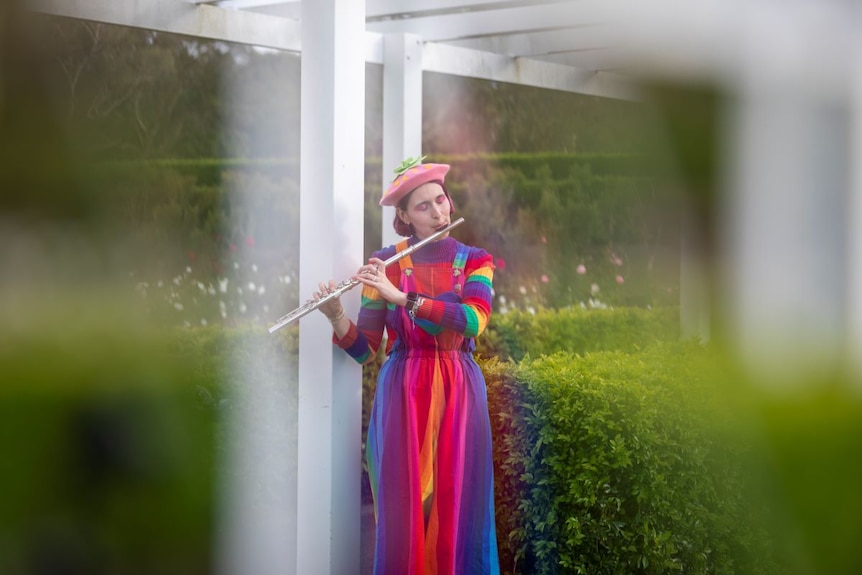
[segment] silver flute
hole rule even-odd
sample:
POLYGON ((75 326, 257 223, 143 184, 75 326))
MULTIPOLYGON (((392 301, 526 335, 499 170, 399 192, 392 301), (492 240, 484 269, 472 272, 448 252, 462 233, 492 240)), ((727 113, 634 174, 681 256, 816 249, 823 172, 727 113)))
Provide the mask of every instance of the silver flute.
MULTIPOLYGON (((344 293, 361 283, 358 279, 350 279, 341 282, 328 294, 316 300, 311 300, 280 318, 268 331, 272 333, 298 320, 302 317, 313 311, 323 304, 334 298, 340 297, 344 293)), ((446 227, 423 239, 401 251, 384 261, 383 265, 384 269, 390 265, 417 251, 429 243, 434 241, 465 221, 463 217, 452 222, 446 227)))

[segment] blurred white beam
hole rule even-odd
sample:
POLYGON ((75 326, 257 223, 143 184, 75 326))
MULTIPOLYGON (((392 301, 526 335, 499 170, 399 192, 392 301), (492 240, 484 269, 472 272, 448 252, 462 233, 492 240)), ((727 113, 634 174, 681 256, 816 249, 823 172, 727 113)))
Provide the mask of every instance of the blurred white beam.
MULTIPOLYGON (((296 20, 301 20, 302 10, 302 2, 298 1, 286 1, 284 2, 277 2, 244 8, 246 10, 253 11, 258 13, 296 20)), ((229 6, 223 4, 219 4, 220 7, 229 8, 229 6)))
POLYGON ((482 11, 455 13, 400 19, 373 21, 367 24, 367 30, 382 33, 402 32, 416 34, 430 42, 440 42, 498 34, 522 33, 526 31, 542 31, 577 26, 604 24, 619 20, 625 13, 618 10, 615 3, 601 0, 580 0, 576 2, 560 2, 521 7, 509 7, 491 11, 482 11))
POLYGON ((559 29, 536 32, 520 32, 503 35, 483 36, 446 42, 455 46, 516 57, 534 57, 563 52, 601 48, 618 45, 625 39, 621 37, 620 27, 609 25, 595 25, 576 28, 559 29))
POLYGON ((849 367, 857 385, 862 389, 862 39, 857 35, 857 47, 854 53, 852 75, 852 88, 849 109, 849 173, 848 206, 845 223, 848 233, 846 293, 847 297, 847 345, 845 351, 849 361, 849 367))
POLYGON ((804 0, 789 0, 780 4, 767 0, 648 0, 641 2, 629 0, 608 0, 614 4, 627 6, 628 17, 619 22, 620 45, 631 57, 631 66, 644 76, 663 77, 673 81, 714 83, 732 87, 743 80, 753 57, 769 73, 781 77, 788 89, 842 98, 846 97, 848 80, 847 57, 853 52, 852 40, 857 34, 859 17, 846 2, 811 2, 804 0))
POLYGON ((368 20, 387 18, 402 18, 431 13, 460 13, 472 11, 485 11, 503 8, 531 6, 572 1, 573 0, 366 0, 366 15, 368 20))
POLYGON ((510 83, 613 98, 635 100, 639 98, 635 84, 630 82, 624 77, 610 73, 573 68, 572 67, 522 58, 513 58, 492 53, 475 51, 442 44, 428 43, 423 47, 423 70, 510 83))
POLYGON ((783 84, 753 67, 747 84, 742 85, 729 118, 724 169, 730 178, 721 196, 726 204, 722 225, 727 296, 723 310, 729 318, 730 340, 746 366, 764 383, 779 382, 784 385, 833 374, 842 359, 844 332, 844 223, 846 163, 845 117, 840 107, 799 92, 789 92, 783 84))
POLYGON ((149 0, 145 2, 126 2, 111 0, 25 0, 25 5, 36 11, 62 16, 191 36, 259 46, 288 51, 298 52, 301 46, 299 24, 290 21, 251 12, 227 10, 207 5, 196 5, 183 0, 149 0))
POLYGON ((289 5, 301 5, 301 0, 216 0, 216 4, 220 7, 224 8, 239 9, 251 9, 270 6, 289 5))

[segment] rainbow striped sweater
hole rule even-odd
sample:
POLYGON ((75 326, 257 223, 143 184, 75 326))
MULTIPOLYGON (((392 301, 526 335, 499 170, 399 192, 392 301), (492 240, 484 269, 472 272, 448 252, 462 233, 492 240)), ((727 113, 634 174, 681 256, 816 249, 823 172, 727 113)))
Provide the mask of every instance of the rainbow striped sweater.
MULTIPOLYGON (((416 347, 441 350, 472 350, 472 340, 484 331, 491 312, 493 291, 492 286, 494 267, 492 256, 482 249, 468 246, 451 237, 424 246, 413 254, 388 267, 386 273, 390 281, 404 292, 415 291, 425 300, 411 319, 405 309, 385 301, 374 287, 363 286, 360 312, 356 323, 352 322, 348 332, 340 340, 334 337, 333 341, 357 361, 364 364, 374 358, 383 340, 384 330, 387 335, 386 353, 409 344, 412 349, 416 347), (423 329, 422 337, 418 337, 411 331, 410 337, 405 337, 406 330, 423 329)), ((416 242, 414 237, 396 246, 390 246, 374 253, 373 257, 386 260, 405 247, 416 242)))

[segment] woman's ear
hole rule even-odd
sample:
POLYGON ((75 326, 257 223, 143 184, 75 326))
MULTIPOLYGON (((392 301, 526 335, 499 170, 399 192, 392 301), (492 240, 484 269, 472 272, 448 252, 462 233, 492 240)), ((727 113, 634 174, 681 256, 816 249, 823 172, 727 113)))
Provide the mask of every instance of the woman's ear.
POLYGON ((409 226, 410 224, 406 213, 405 210, 401 209, 400 207, 396 207, 396 215, 400 221, 409 226))

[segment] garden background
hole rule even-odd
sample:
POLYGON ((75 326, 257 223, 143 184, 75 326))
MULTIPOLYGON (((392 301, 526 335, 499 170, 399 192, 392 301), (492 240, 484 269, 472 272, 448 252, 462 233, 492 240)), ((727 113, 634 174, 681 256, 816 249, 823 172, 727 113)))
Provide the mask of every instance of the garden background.
MULTIPOLYGON (((208 573, 215 567, 220 482, 245 476, 243 462, 225 469, 225 455, 236 435, 230 423, 239 411, 252 418, 265 406, 244 400, 241 388, 254 386, 295 413, 296 373, 285 366, 296 351, 296 328, 270 336, 265 328, 308 295, 297 293, 299 105, 299 56, 131 29, 37 16, 19 30, 5 30, 2 165, 3 244, 2 414, 6 470, 0 483, 0 566, 5 572, 208 573), (253 374, 236 367, 260 349, 268 360, 253 374), (242 92, 224 92, 227 83, 244 85, 242 92)), ((860 410, 838 377, 812 383, 810 395, 775 395, 750 382, 716 342, 679 342, 679 266, 681 218, 692 216, 708 232, 714 109, 709 91, 675 93, 651 106, 426 74, 423 98, 423 149, 429 160, 451 163, 450 190, 467 223, 453 234, 494 254, 496 264, 494 314, 476 354, 487 376, 494 432, 500 554, 506 573, 857 573, 862 562, 852 543, 860 539, 860 410)), ((366 254, 379 247, 381 223, 376 201, 382 188, 380 68, 367 67, 366 174, 366 254)), ((253 507, 280 506, 265 487, 252 488, 253 507)), ((364 398, 367 411, 377 365, 364 369, 364 398)), ((274 473, 295 474, 289 462, 272 462, 274 473)))

